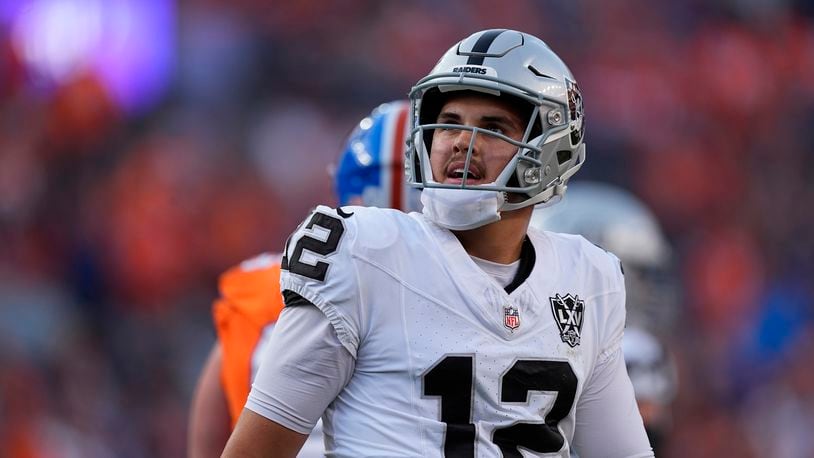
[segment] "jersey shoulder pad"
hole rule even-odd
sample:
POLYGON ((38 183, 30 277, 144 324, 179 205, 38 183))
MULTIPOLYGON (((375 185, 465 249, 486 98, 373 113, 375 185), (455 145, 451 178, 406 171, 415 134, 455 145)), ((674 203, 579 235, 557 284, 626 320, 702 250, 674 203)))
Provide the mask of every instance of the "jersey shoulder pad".
MULTIPOLYGON (((317 282, 328 282, 335 265, 347 263, 355 256, 364 256, 371 251, 391 246, 399 241, 405 224, 415 224, 414 220, 398 210, 369 207, 346 206, 334 209, 326 206, 319 206, 303 221, 287 241, 281 269, 304 279, 317 282)), ((334 276, 341 275, 335 272, 334 276)))
POLYGON ((309 288, 311 292, 322 291, 327 295, 322 298, 328 301, 328 295, 338 300, 337 293, 342 290, 349 295, 358 283, 355 268, 359 260, 375 260, 385 265, 397 250, 392 249, 408 243, 409 233, 419 226, 415 219, 398 210, 350 206, 334 209, 320 205, 306 218, 289 238, 286 244, 282 265, 283 290, 289 289, 313 303, 316 298, 305 294, 299 290, 309 288))
POLYGON ((281 263, 281 267, 284 277, 295 276, 307 281, 325 282, 336 260, 340 258, 349 251, 349 240, 355 239, 355 212, 353 207, 342 207, 335 209, 320 205, 314 209, 289 237, 286 243, 281 263))
POLYGON ((560 256, 568 258, 560 261, 578 264, 578 269, 587 278, 601 279, 599 283, 604 285, 608 290, 618 290, 624 288, 623 268, 619 259, 612 253, 586 239, 582 235, 542 231, 557 247, 560 256))
POLYGON ((300 225, 288 239, 281 265, 280 287, 286 299, 286 305, 291 307, 312 304, 321 309, 333 326, 342 344, 355 356, 359 340, 360 321, 359 316, 360 297, 359 278, 354 252, 357 239, 364 237, 359 235, 360 223, 371 209, 360 207, 345 207, 334 209, 319 205, 300 225))
POLYGON ((354 212, 355 218, 353 222, 354 237, 353 248, 355 254, 366 257, 371 256, 375 257, 383 251, 390 250, 395 246, 412 240, 413 234, 421 230, 418 220, 399 210, 386 208, 366 207, 357 207, 354 212))

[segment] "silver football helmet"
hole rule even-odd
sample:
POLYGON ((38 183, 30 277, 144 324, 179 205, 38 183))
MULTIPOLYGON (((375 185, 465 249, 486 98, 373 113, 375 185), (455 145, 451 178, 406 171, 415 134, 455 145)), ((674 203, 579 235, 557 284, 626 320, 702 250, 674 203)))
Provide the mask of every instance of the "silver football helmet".
POLYGON ((585 159, 584 130, 584 115, 582 97, 575 79, 563 61, 541 40, 531 35, 513 30, 496 29, 477 32, 456 44, 443 55, 429 74, 418 82, 411 90, 411 131, 405 166, 410 183, 415 187, 478 189, 512 193, 520 198, 506 199, 500 210, 510 210, 547 202, 565 192, 567 180, 581 167, 585 159), (497 137, 517 147, 517 151, 493 184, 466 184, 474 141, 469 146, 461 184, 442 184, 433 179, 429 158, 434 129, 456 129, 473 131, 472 135, 488 135, 497 137), (435 123, 443 101, 453 91, 476 91, 502 97, 510 97, 522 107, 528 107, 528 121, 523 138, 517 141, 499 133, 476 127, 435 123))
POLYGON ((676 316, 679 303, 679 288, 675 276, 672 250, 657 220, 650 210, 634 195, 618 187, 594 182, 581 181, 573 184, 563 201, 554 207, 534 209, 530 225, 543 230, 581 235, 590 241, 615 254, 624 266, 627 295, 628 321, 653 329, 669 330, 676 316))

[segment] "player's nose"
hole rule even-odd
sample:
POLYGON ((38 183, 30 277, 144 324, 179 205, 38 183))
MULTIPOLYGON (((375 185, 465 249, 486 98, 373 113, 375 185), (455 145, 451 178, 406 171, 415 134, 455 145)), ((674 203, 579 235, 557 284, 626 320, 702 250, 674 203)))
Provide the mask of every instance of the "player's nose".
POLYGON ((453 152, 467 154, 471 146, 473 150, 472 155, 476 154, 477 149, 477 133, 471 130, 465 129, 459 129, 453 143, 453 152))

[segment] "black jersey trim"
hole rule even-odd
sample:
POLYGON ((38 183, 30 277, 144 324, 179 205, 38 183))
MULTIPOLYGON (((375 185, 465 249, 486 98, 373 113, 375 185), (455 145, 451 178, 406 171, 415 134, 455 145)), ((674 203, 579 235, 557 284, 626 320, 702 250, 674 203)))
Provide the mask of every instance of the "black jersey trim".
POLYGON ((534 267, 536 259, 536 253, 533 245, 527 236, 523 242, 521 249, 519 266, 514 278, 511 283, 504 288, 506 292, 510 294, 526 280, 530 275, 534 267))
POLYGON ((306 306, 310 305, 312 306, 315 305, 297 293, 289 290, 282 291, 285 307, 306 306))

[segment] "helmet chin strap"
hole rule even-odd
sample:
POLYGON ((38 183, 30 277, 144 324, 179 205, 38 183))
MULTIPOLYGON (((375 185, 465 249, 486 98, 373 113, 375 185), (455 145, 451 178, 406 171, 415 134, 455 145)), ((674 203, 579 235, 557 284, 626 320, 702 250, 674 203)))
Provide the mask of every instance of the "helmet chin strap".
POLYGON ((499 211, 510 211, 534 205, 540 205, 541 208, 553 205, 561 200, 562 196, 567 188, 567 185, 558 180, 558 183, 532 198, 521 202, 512 203, 507 201, 500 207, 499 211))
POLYGON ((455 231, 460 231, 473 229, 501 220, 501 215, 499 209, 504 203, 505 193, 487 190, 436 188, 425 188, 421 194, 421 201, 423 205, 423 213, 428 219, 445 228, 455 231))

